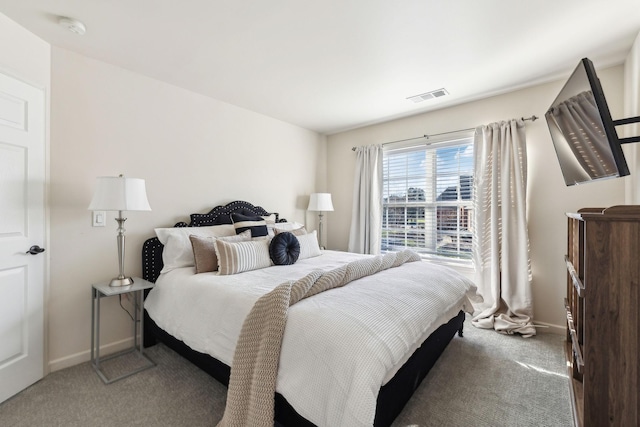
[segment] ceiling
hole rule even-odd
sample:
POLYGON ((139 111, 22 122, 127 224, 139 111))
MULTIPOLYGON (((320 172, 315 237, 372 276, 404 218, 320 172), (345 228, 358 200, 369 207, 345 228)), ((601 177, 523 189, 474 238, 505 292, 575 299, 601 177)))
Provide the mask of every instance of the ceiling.
POLYGON ((582 57, 589 57, 598 69, 622 63, 640 30, 640 0, 481 0, 277 0, 273 1, 241 0, 0 0, 0 12, 55 46, 67 49, 231 104, 325 134, 433 110, 568 76, 582 57), (57 24, 59 15, 79 19, 86 25, 86 34, 82 36, 69 32, 57 24), (445 87, 449 95, 415 104, 406 98, 445 87))

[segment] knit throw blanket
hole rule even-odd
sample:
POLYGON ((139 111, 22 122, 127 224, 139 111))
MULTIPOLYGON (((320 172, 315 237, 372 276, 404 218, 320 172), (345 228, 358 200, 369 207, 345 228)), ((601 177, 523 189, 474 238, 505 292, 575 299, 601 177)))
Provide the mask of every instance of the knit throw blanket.
POLYGON ((217 427, 272 427, 274 422, 274 398, 281 346, 289 306, 303 299, 333 288, 341 287, 352 281, 408 262, 419 261, 421 256, 412 251, 406 250, 351 262, 329 272, 315 271, 296 281, 285 282, 260 298, 245 319, 236 347, 231 370, 225 412, 217 427))

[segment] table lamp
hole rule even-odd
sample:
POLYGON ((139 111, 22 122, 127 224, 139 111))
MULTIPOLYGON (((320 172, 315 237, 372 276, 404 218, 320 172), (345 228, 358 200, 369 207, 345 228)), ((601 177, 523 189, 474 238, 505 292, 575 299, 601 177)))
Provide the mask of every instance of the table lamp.
POLYGON ((330 193, 312 193, 310 197, 308 208, 309 211, 318 211, 319 220, 318 229, 318 239, 320 248, 323 249, 321 242, 322 238, 322 222, 323 212, 332 211, 334 210, 332 202, 330 193))
POLYGON ((87 210, 94 211, 118 211, 118 217, 114 219, 117 221, 118 225, 117 245, 118 249, 119 275, 110 281, 110 286, 127 286, 133 284, 133 279, 124 275, 125 235, 124 223, 127 219, 123 217, 123 211, 151 211, 147 198, 144 179, 132 178, 127 178, 120 174, 118 177, 98 177, 94 196, 87 210))

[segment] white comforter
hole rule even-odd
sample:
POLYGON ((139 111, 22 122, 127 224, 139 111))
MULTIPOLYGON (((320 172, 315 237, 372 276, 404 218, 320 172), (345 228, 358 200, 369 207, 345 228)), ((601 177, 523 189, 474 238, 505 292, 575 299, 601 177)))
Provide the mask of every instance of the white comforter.
MULTIPOLYGON (((413 262, 357 280, 342 288, 334 289, 301 301, 290 308, 284 335, 276 388, 301 415, 319 426, 372 426, 378 392, 427 336, 461 310, 472 311, 470 298, 476 293, 474 284, 451 269, 426 262, 413 262)), ((232 363, 235 346, 244 319, 258 298, 286 280, 295 280, 315 269, 328 270, 363 256, 342 252, 324 251, 322 256, 299 261, 291 266, 276 266, 229 276, 219 276, 215 273, 194 274, 194 267, 180 268, 161 275, 145 301, 145 307, 153 320, 162 328, 197 351, 209 354, 228 365, 232 363)))

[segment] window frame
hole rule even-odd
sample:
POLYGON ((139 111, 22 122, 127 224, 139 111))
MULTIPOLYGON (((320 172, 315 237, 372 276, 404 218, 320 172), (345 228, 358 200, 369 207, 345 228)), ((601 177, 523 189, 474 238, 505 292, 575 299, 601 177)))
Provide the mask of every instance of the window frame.
MULTIPOLYGON (((467 207, 468 219, 467 231, 463 232, 470 238, 472 234, 473 206, 474 201, 473 186, 473 180, 475 176, 475 166, 472 155, 470 199, 468 201, 462 199, 458 191, 458 200, 437 200, 437 171, 430 179, 431 201, 408 201, 409 185, 405 190, 405 202, 397 201, 393 203, 385 202, 386 198, 391 196, 389 189, 391 178, 387 176, 387 156, 391 154, 402 154, 417 151, 425 151, 433 153, 433 162, 436 158, 436 150, 449 147, 453 147, 467 144, 474 148, 474 129, 443 134, 437 138, 428 137, 387 144, 383 145, 383 177, 381 201, 382 205, 381 237, 392 230, 388 222, 388 211, 388 207, 405 207, 405 218, 404 227, 406 240, 407 220, 407 208, 414 207, 424 207, 425 211, 429 209, 436 212, 430 231, 425 229, 425 242, 427 234, 431 235, 430 239, 436 238, 441 231, 438 230, 438 207, 455 207, 459 217, 462 207, 467 207)), ((420 247, 423 251, 418 250, 422 258, 437 263, 447 265, 469 272, 474 271, 473 260, 473 248, 472 246, 468 257, 455 257, 430 253, 434 251, 433 247, 425 246, 420 247)), ((405 245, 398 246, 385 249, 385 237, 381 238, 381 252, 384 253, 413 247, 405 245)), ((460 227, 460 219, 458 218, 456 232, 458 246, 462 235, 460 227)), ((429 175, 428 170, 424 174, 425 180, 429 175)), ((457 191, 461 190, 460 183, 457 191)), ((409 172, 405 175, 409 178, 409 172)), ((461 252, 459 246, 457 252, 461 252)))

